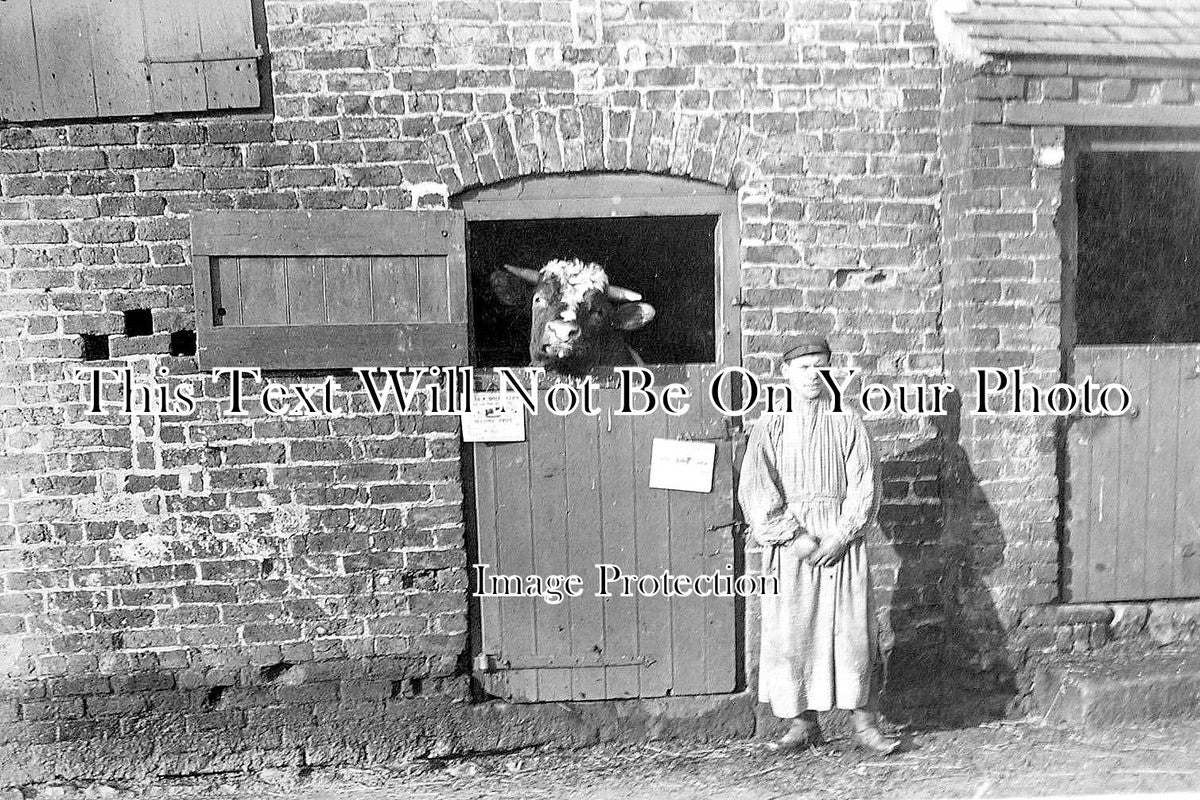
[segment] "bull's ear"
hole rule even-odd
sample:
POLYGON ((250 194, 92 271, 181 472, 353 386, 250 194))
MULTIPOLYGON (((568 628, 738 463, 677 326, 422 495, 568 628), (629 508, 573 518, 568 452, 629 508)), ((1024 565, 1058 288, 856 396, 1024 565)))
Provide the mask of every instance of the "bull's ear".
POLYGON ((647 325, 654 319, 656 312, 650 304, 643 302, 620 304, 613 309, 613 324, 620 329, 630 331, 641 329, 647 325))
POLYGON ((489 278, 492 290, 499 301, 504 305, 512 307, 527 307, 531 301, 534 287, 524 279, 504 269, 498 269, 491 272, 489 278))

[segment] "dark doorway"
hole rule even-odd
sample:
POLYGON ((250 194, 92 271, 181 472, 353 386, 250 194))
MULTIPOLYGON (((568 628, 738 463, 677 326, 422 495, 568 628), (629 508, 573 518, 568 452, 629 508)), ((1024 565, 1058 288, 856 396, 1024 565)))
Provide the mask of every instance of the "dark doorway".
POLYGON ((1200 153, 1124 152, 1082 153, 1077 171, 1078 237, 1078 266, 1076 310, 1078 344, 1139 344, 1200 342, 1200 153))
POLYGON ((498 301, 490 286, 489 273, 506 265, 539 269, 552 259, 578 259, 603 265, 612 283, 640 293, 657 310, 655 320, 644 329, 626 334, 627 340, 648 364, 713 363, 716 359, 715 340, 717 269, 714 241, 718 216, 656 216, 644 217, 499 220, 470 222, 468 242, 476 367, 521 366, 529 363, 530 308, 509 308, 498 301))

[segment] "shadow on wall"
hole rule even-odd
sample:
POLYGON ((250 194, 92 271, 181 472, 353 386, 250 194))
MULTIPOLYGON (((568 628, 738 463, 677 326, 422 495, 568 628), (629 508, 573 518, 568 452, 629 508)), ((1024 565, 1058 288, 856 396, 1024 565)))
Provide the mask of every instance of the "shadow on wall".
POLYGON ((1006 543, 1000 521, 979 484, 959 439, 961 424, 961 396, 948 397, 946 416, 932 418, 939 431, 933 439, 882 464, 885 480, 922 473, 927 477, 933 465, 937 470, 936 496, 940 499, 943 525, 907 525, 889 516, 886 495, 880 521, 886 540, 893 546, 899 563, 890 619, 894 642, 887 664, 887 679, 882 700, 888 716, 900 722, 922 708, 927 722, 961 726, 1001 717, 1016 694, 1015 671, 1008 646, 1008 635, 1001 624, 985 578, 1003 564, 1006 543))

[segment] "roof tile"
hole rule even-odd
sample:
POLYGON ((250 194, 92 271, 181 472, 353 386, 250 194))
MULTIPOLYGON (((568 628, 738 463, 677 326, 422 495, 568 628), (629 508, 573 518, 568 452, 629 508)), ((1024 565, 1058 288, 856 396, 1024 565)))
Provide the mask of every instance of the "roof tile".
POLYGON ((1200 0, 973 0, 973 5, 951 19, 964 28, 976 46, 984 53, 1001 54, 1006 53, 1153 58, 1200 59, 1200 0))

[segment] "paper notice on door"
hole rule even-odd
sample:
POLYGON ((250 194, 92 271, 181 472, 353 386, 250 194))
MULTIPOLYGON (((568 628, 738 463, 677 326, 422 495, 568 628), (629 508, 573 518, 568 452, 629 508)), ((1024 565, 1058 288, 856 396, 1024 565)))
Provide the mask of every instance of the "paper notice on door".
POLYGON ((652 444, 652 452, 649 487, 703 493, 712 492, 716 444, 712 442, 699 442, 654 438, 652 444))
POLYGON ((468 442, 520 442, 526 440, 525 419, 524 410, 518 398, 512 394, 503 394, 496 392, 483 392, 472 395, 472 412, 462 414, 462 423, 463 441, 468 442))

